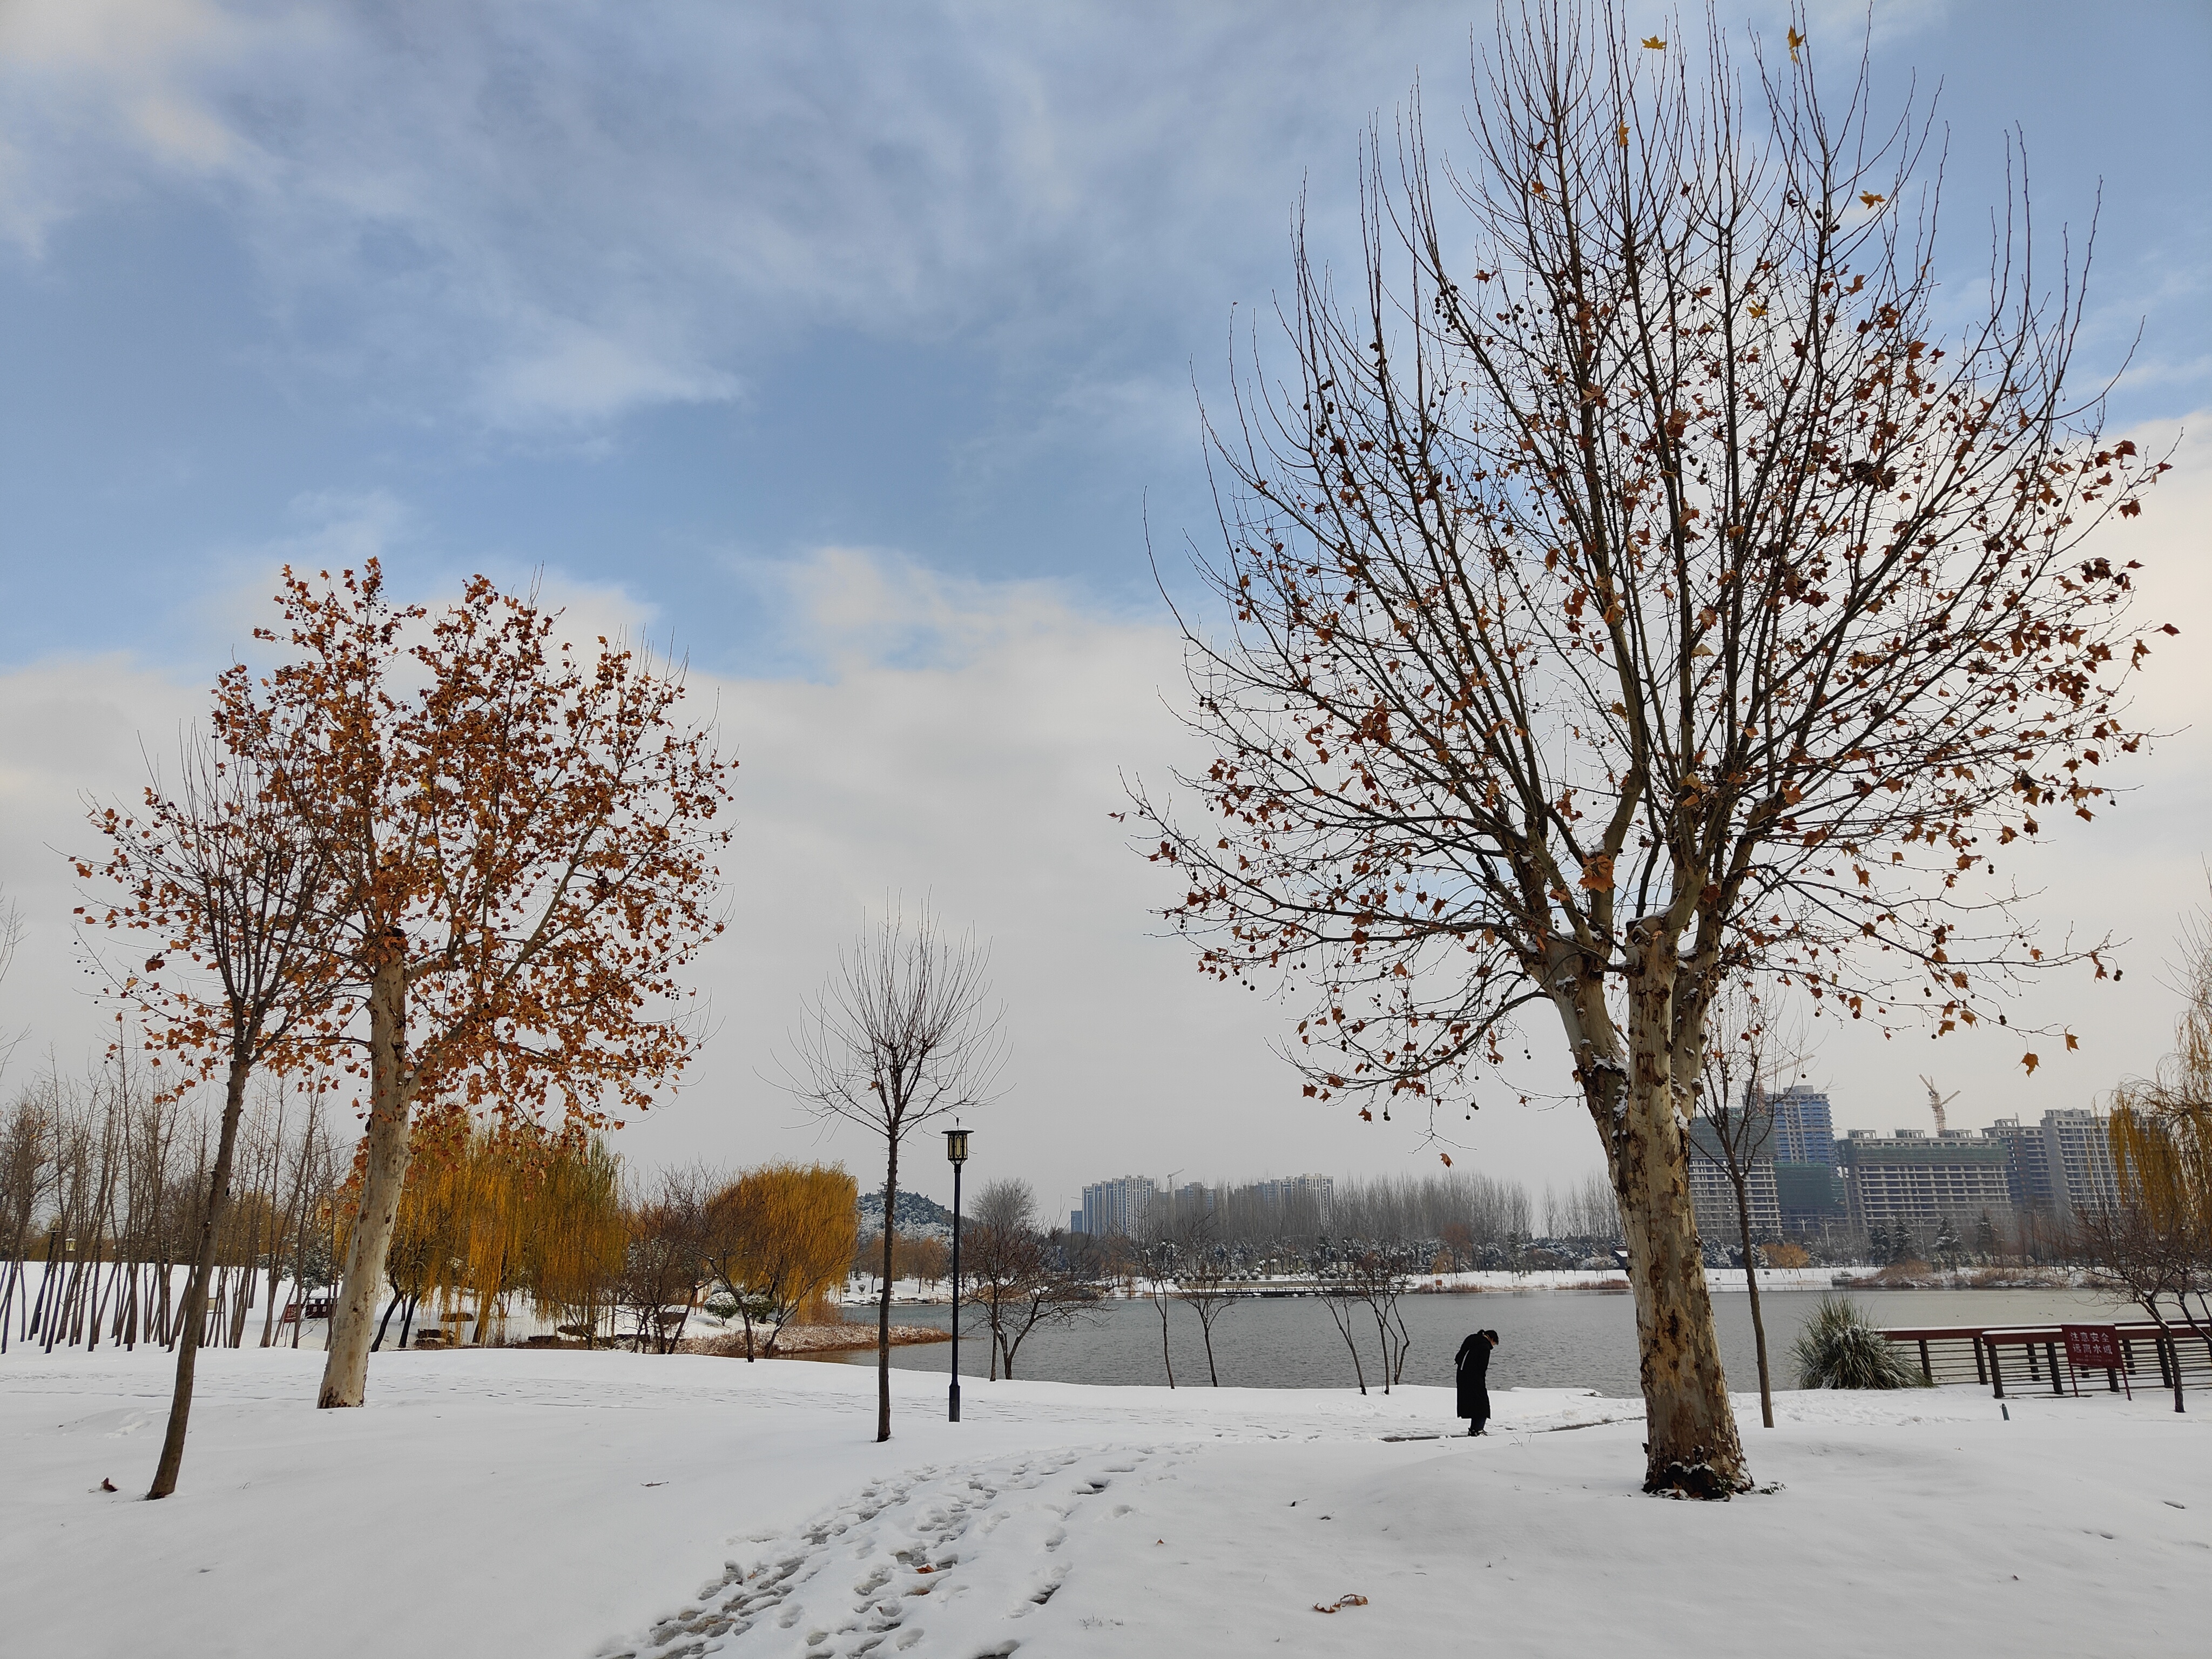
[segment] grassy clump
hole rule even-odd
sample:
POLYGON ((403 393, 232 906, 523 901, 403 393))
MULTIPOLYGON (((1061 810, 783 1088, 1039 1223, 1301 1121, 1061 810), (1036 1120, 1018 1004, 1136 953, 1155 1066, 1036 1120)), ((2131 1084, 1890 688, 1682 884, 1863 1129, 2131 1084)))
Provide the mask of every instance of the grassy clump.
POLYGON ((1919 1369, 1883 1336, 1858 1304, 1848 1299, 1824 1298, 1793 1346, 1801 1389, 1895 1389, 1924 1385, 1919 1369))

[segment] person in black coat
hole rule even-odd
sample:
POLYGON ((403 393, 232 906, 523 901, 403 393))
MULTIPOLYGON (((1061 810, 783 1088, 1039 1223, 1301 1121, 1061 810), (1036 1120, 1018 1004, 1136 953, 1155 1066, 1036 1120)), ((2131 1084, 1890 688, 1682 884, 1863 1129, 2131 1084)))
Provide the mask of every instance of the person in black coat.
POLYGON ((1498 1345, 1498 1334, 1494 1330, 1480 1330, 1465 1338, 1455 1358, 1456 1389, 1456 1415, 1469 1420, 1469 1436, 1482 1435, 1491 1410, 1486 1384, 1486 1372, 1492 1350, 1498 1345))

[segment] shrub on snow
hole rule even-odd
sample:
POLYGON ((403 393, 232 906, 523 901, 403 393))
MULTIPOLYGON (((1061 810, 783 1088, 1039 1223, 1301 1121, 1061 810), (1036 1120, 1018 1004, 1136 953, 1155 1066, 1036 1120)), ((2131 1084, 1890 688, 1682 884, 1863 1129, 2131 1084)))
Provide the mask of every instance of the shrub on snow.
POLYGON ((1801 1389, 1899 1389, 1923 1385, 1917 1368, 1881 1335, 1858 1304, 1848 1299, 1824 1298, 1793 1345, 1801 1389))

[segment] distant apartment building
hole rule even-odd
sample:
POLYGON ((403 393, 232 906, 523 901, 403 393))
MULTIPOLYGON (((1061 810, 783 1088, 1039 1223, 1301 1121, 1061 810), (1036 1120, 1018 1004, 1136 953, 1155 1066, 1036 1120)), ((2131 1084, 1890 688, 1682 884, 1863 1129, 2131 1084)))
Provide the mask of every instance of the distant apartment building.
POLYGON ((1075 1215, 1078 1224, 1074 1230, 1096 1237, 1112 1235, 1131 1236, 1141 1231, 1158 1189, 1149 1177, 1129 1176, 1087 1185, 1083 1189, 1083 1206, 1075 1215))
POLYGON ((2080 1213, 2094 1212, 2118 1201, 2117 1176, 2107 1136, 2107 1119, 2102 1115, 2081 1108, 2046 1110, 2039 1124, 2025 1125, 2017 1119, 2000 1120, 1981 1133, 2003 1149, 2014 1208, 2066 1223, 2080 1213))
POLYGON ((1223 1223, 1232 1231, 1291 1237, 1325 1235, 1331 1226, 1334 1212, 1334 1180, 1328 1176, 1310 1174, 1215 1188, 1212 1201, 1223 1223))
POLYGON ((1282 1200, 1302 1199, 1315 1202, 1325 1214, 1333 1203, 1334 1179, 1327 1175, 1308 1174, 1254 1183, 1251 1190, 1257 1194, 1282 1200))
POLYGON ((1826 1091, 1802 1083, 1765 1097, 1762 1103, 1774 1119, 1771 1153, 1777 1164, 1820 1164, 1834 1170, 1838 1163, 1830 1099, 1826 1091))
POLYGON ((1773 1167, 1783 1232, 1818 1235, 1846 1224, 1847 1210, 1844 1182, 1834 1168, 1822 1163, 1788 1163, 1777 1161, 1773 1167))
POLYGON ((1985 1214, 2000 1230, 2010 1226, 2014 1208, 2007 1150, 2002 1143, 1963 1129, 1935 1134, 1903 1128, 1887 1137, 1869 1130, 1854 1130, 1837 1146, 1845 1195, 1847 1224, 1860 1234, 1902 1224, 1923 1233, 1948 1224, 1964 1239, 1985 1214))
MULTIPOLYGON (((1741 1242, 1741 1220, 1717 1127, 1701 1117, 1689 1125, 1688 1172, 1691 1194, 1700 1237, 1705 1243, 1723 1247, 1741 1242)), ((1742 1125, 1746 1132, 1741 1156, 1746 1160, 1746 1200, 1753 1238, 1771 1238, 1783 1230, 1772 1148, 1775 1121, 1754 1094, 1742 1125)), ((1737 1125, 1731 1113, 1731 1132, 1737 1125)))
POLYGON ((1842 1182, 1837 1173, 1837 1157, 1831 1100, 1826 1089, 1800 1083, 1771 1094, 1754 1089, 1747 1092, 1751 1109, 1768 1114, 1772 1125, 1764 1149, 1771 1159, 1780 1232, 1818 1235, 1845 1223, 1845 1203, 1842 1182))
POLYGON ((1212 1213, 1216 1209, 1217 1200, 1216 1192, 1200 1182, 1187 1182, 1174 1191, 1174 1201, 1179 1219, 1191 1219, 1212 1213))

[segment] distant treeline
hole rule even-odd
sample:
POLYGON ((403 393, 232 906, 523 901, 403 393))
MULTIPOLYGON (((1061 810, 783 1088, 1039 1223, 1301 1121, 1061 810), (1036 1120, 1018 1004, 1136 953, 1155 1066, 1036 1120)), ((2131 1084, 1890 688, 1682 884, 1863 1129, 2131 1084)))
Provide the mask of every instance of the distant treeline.
POLYGON ((1202 1231, 1220 1243, 1239 1247, 1304 1246, 1324 1238, 1380 1244, 1438 1243, 1458 1255, 1517 1245, 1535 1237, 1611 1243, 1622 1237, 1617 1206, 1610 1185, 1595 1173, 1563 1191, 1547 1186, 1539 1202, 1520 1180, 1472 1173, 1346 1178, 1337 1181, 1326 1205, 1316 1193, 1266 1185, 1215 1188, 1206 1202, 1191 1194, 1158 1194, 1146 1232, 1202 1231))

